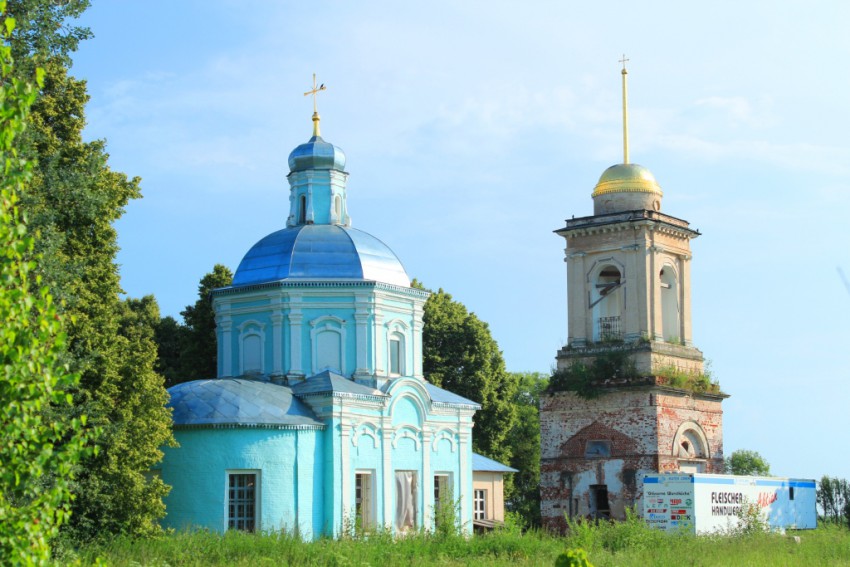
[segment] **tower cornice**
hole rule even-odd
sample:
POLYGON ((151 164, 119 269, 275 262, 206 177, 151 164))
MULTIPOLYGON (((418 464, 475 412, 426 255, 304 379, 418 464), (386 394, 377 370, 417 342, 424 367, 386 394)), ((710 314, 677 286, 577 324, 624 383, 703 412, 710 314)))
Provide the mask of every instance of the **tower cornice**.
POLYGON ((557 234, 567 239, 582 236, 622 231, 644 227, 648 230, 659 232, 686 239, 697 238, 701 233, 697 230, 691 229, 688 222, 682 219, 654 211, 646 210, 634 210, 621 212, 568 219, 565 227, 554 231, 557 234))

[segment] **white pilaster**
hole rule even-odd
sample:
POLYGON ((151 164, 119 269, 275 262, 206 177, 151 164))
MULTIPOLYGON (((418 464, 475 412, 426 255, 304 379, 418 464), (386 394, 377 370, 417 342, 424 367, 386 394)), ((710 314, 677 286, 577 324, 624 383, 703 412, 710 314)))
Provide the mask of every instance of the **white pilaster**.
POLYGON ((356 350, 355 375, 366 375, 370 374, 368 363, 368 326, 369 313, 367 308, 362 303, 358 302, 354 316, 355 322, 355 338, 356 350))
POLYGON ((283 364, 282 360, 283 356, 282 349, 283 349, 282 328, 283 316, 282 312, 279 308, 274 310, 270 317, 272 324, 272 346, 273 362, 271 375, 278 376, 283 375, 283 364))
POLYGON ((216 322, 217 326, 220 330, 219 338, 221 347, 220 352, 221 356, 221 360, 218 365, 219 367, 218 371, 219 377, 228 377, 233 376, 232 329, 232 319, 229 313, 230 309, 230 304, 222 304, 216 317, 216 322))

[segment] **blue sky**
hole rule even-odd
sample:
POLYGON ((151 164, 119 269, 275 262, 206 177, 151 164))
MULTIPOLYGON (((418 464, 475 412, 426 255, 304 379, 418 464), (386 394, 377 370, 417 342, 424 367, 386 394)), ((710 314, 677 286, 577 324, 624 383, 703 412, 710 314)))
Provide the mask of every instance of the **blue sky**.
POLYGON ((141 178, 144 198, 130 204, 118 225, 122 284, 129 296, 156 295, 164 314, 176 315, 196 298, 198 280, 218 262, 234 269, 253 242, 284 225, 288 212, 287 155, 311 135, 311 99, 304 97, 314 71, 329 88, 319 99, 323 136, 346 151, 352 224, 382 239, 398 254, 409 274, 433 288, 443 287, 489 324, 511 371, 549 371, 567 335, 564 241, 553 233, 568 217, 592 214, 591 191, 603 169, 622 160, 619 64, 623 52, 629 57, 631 160, 652 170, 665 192, 662 211, 687 220, 704 234, 693 242, 692 290, 694 339, 730 398, 724 403, 725 450, 758 449, 778 475, 850 477, 847 433, 850 429, 850 291, 844 287, 837 268, 850 275, 850 158, 847 62, 850 3, 715 2, 708 4, 645 2, 433 2, 99 1, 83 16, 95 34, 76 54, 73 74, 89 81, 88 138, 106 138, 113 168, 141 178))

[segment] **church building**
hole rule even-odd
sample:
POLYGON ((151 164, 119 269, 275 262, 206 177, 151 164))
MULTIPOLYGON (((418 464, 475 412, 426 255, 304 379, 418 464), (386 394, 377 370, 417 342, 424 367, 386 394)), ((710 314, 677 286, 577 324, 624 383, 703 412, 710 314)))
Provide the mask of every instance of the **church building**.
POLYGON ((624 161, 605 170, 592 192, 593 215, 570 219, 556 233, 566 240, 568 319, 568 343, 557 352, 557 370, 548 394, 541 399, 541 513, 544 526, 563 531, 567 518, 625 518, 626 508, 641 503, 641 474, 653 472, 722 472, 723 461, 721 401, 727 396, 705 375, 703 354, 692 343, 690 241, 700 235, 687 221, 661 212, 662 191, 650 170, 628 161, 627 70, 622 69, 624 144, 624 161))
POLYGON ((469 533, 473 522, 473 415, 480 405, 425 382, 422 370, 423 305, 429 293, 411 287, 408 274, 395 254, 378 238, 350 226, 344 152, 321 137, 315 103, 314 87, 313 136, 289 154, 289 212, 283 228, 259 240, 244 256, 230 286, 213 291, 218 347, 218 377, 179 384, 169 389, 175 437, 180 447, 166 448, 160 476, 172 489, 166 500, 165 527, 286 531, 308 539, 340 535, 354 529, 390 528, 394 533, 433 528, 438 506, 459 504, 457 525, 469 533))

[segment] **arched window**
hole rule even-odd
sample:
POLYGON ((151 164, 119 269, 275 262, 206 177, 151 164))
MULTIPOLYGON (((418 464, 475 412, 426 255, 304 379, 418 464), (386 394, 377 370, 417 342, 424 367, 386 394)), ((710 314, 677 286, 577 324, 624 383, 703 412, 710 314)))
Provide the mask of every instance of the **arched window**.
POLYGON ((302 195, 299 200, 299 217, 298 224, 306 224, 306 196, 302 195))
POLYGON ((608 264, 602 267, 595 278, 591 291, 591 305, 593 321, 593 340, 598 341, 614 340, 621 339, 623 334, 621 317, 623 306, 623 298, 622 289, 623 279, 620 269, 616 266, 608 264))
POLYGON ((404 345, 404 336, 400 333, 394 333, 390 335, 389 344, 389 373, 395 375, 403 375, 404 373, 405 352, 404 345))
POLYGON ((704 472, 705 462, 709 456, 708 442, 704 433, 697 423, 693 422, 688 422, 681 424, 674 438, 672 450, 673 456, 677 458, 679 469, 684 472, 704 472))
POLYGON ((663 340, 671 342, 678 342, 682 340, 678 294, 679 293, 676 273, 671 265, 665 264, 659 275, 660 283, 662 318, 661 323, 663 340))
POLYGON ((341 211, 341 199, 338 194, 334 199, 334 217, 337 222, 341 222, 342 218, 341 211))
POLYGON ((341 353, 341 336, 339 332, 335 330, 328 329, 321 332, 316 335, 316 346, 317 372, 326 369, 331 369, 337 372, 342 372, 341 353))
POLYGON ((242 340, 242 360, 243 364, 242 373, 246 375, 253 374, 262 374, 262 346, 260 334, 246 334, 242 340))

